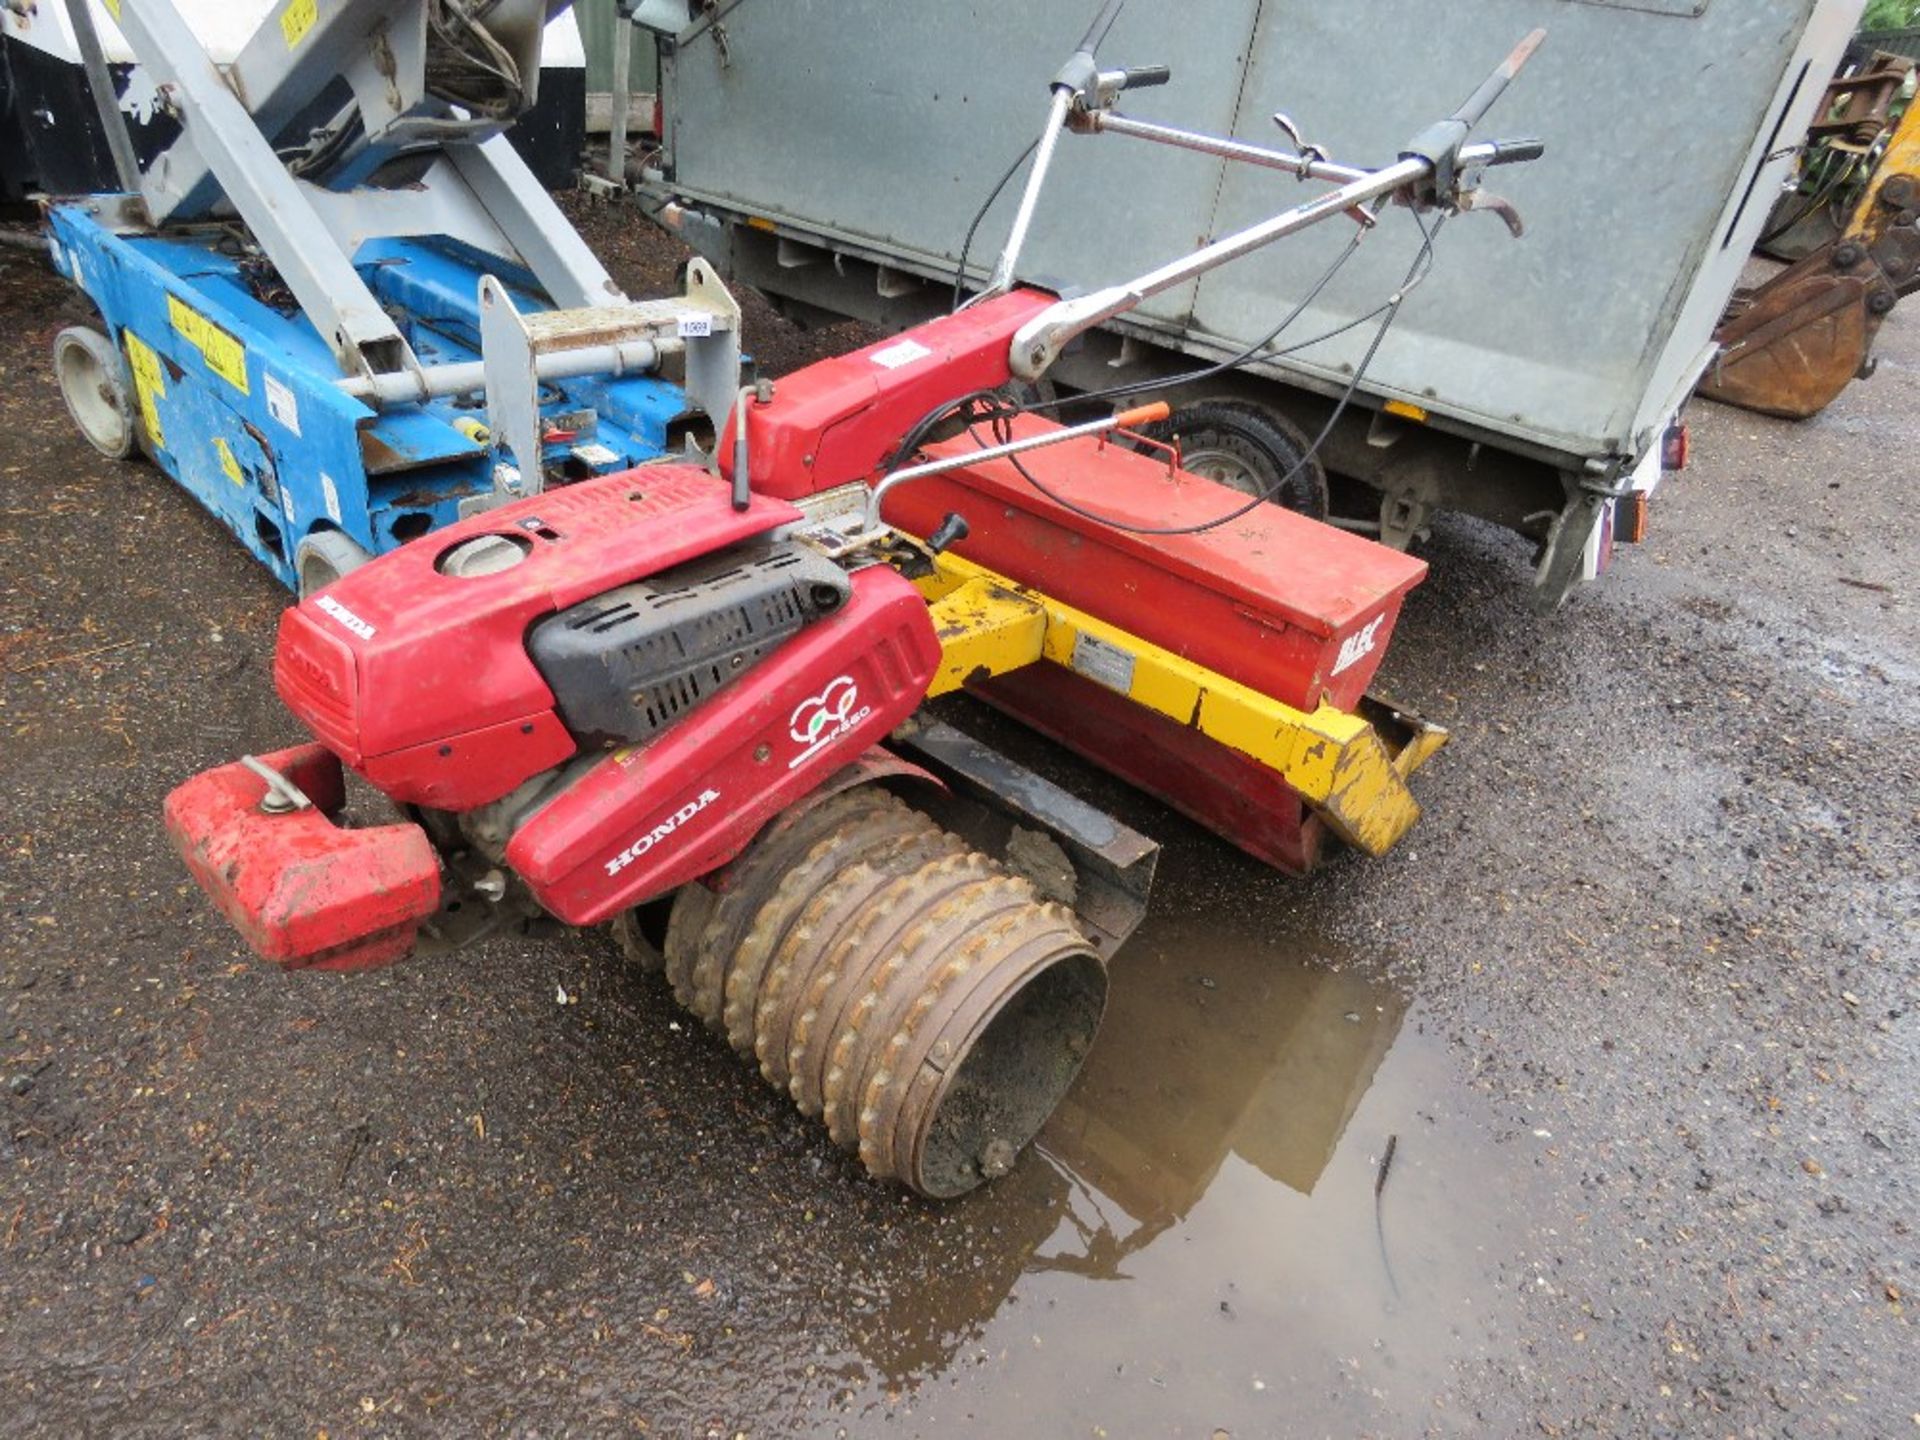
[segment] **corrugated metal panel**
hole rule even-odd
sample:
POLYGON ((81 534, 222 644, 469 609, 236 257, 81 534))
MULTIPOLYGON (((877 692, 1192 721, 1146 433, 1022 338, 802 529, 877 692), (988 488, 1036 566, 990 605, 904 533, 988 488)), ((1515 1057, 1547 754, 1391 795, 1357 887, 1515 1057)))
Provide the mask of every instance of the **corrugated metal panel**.
POLYGON ((1860 44, 1920 61, 1920 26, 1899 29, 1875 31, 1862 31, 1858 37, 1860 44))
MULTIPOLYGON (((587 89, 589 93, 605 93, 611 89, 612 58, 617 11, 615 0, 576 0, 574 7, 586 53, 587 89)), ((630 38, 632 49, 631 86, 636 91, 654 91, 656 87, 657 59, 651 35, 621 20, 618 25, 630 38)))

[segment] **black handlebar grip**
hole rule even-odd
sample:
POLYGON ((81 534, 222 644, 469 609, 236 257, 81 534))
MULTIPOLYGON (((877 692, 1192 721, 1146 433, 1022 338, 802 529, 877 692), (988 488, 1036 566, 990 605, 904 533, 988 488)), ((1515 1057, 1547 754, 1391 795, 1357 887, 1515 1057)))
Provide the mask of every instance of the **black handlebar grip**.
POLYGON ((1125 69, 1121 89, 1127 90, 1154 87, 1168 84, 1172 77, 1171 68, 1164 64, 1125 69))
POLYGON ((1546 150, 1545 141, 1535 138, 1495 142, 1494 154, 1486 163, 1491 166, 1528 162, 1542 157, 1546 150))

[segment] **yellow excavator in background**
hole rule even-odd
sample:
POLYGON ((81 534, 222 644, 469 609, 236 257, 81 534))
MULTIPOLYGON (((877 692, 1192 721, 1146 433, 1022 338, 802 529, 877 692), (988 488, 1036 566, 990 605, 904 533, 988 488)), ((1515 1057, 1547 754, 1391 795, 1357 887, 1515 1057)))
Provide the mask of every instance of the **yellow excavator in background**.
MULTIPOLYGON (((1819 413, 1854 379, 1873 373, 1872 345, 1882 322, 1901 297, 1920 288, 1920 103, 1909 102, 1898 122, 1888 119, 1891 97, 1883 83, 1864 137, 1859 109, 1865 97, 1856 80, 1842 77, 1830 92, 1827 124, 1851 134, 1835 140, 1869 154, 1885 140, 1863 191, 1837 235, 1819 244, 1759 286, 1737 292, 1714 336, 1722 351, 1701 381, 1697 393, 1743 408, 1799 420, 1819 413)), ((1913 62, 1881 55, 1864 78, 1882 82, 1892 76, 1894 93, 1904 89, 1913 62)))

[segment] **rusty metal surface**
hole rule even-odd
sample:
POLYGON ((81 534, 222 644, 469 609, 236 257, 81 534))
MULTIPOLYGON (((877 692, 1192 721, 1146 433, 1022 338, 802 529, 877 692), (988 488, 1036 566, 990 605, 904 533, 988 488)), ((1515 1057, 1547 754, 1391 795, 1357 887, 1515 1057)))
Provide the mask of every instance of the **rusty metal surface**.
POLYGON ((1070 902, 1081 925, 1102 953, 1111 955, 1143 919, 1159 855, 1160 845, 977 739, 922 714, 895 732, 895 741, 926 762, 964 798, 939 811, 942 822, 960 829, 973 844, 1006 860, 1018 873, 1023 869, 1012 857, 1025 825, 1052 838, 1070 867, 1071 895, 1051 895, 1070 902), (982 811, 978 817, 955 813, 964 808, 982 811))
POLYGON ((1818 413, 1868 366, 1872 340, 1896 296, 1877 268, 1866 261, 1862 249, 1850 241, 1821 247, 1737 301, 1715 336, 1724 349, 1703 379, 1698 392, 1712 399, 1787 418, 1806 418, 1818 413), (1851 255, 1860 257, 1853 266, 1843 267, 1837 262, 1851 255))
POLYGON ((1914 61, 1883 52, 1874 55, 1871 68, 1857 74, 1836 76, 1829 84, 1822 104, 1808 128, 1809 142, 1824 141, 1839 148, 1866 149, 1879 139, 1889 124, 1891 106, 1899 96, 1908 74, 1914 69, 1914 61))
POLYGON ((665 970, 681 1002, 816 1119, 874 1175, 937 1197, 956 1195, 1006 1170, 1061 1099, 1090 1047, 1105 1000, 1105 969, 1066 905, 1040 900, 1033 886, 873 784, 860 785, 782 816, 717 879, 716 889, 688 885, 675 900, 664 947, 665 970))
POLYGON ((862 786, 844 794, 816 792, 778 817, 736 860, 703 885, 683 887, 670 920, 664 951, 666 974, 678 1001, 711 1029, 721 1030, 725 970, 759 909, 771 899, 787 869, 819 839, 858 822, 866 812, 879 812, 888 798, 875 787, 862 786), (707 891, 711 901, 697 893, 707 891))
MULTIPOLYGON (((1820 412, 1854 379, 1873 373, 1872 347, 1882 322, 1900 298, 1920 288, 1920 103, 1910 104, 1879 158, 1871 180, 1842 236, 1818 247, 1758 287, 1737 293, 1714 337, 1723 350, 1700 384, 1700 394, 1752 410, 1802 420, 1820 412)), ((1885 97, 1870 119, 1876 142, 1885 129, 1885 97)))

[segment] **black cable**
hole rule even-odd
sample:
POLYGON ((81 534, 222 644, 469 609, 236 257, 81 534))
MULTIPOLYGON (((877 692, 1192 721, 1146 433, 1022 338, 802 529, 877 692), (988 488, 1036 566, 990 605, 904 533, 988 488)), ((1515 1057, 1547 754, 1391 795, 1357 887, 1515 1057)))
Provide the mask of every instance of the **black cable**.
MULTIPOLYGON (((1365 232, 1357 230, 1355 239, 1291 314, 1259 341, 1224 361, 1196 370, 1165 377, 1156 377, 1090 392, 1078 393, 1027 407, 1036 412, 1058 409, 1079 403, 1127 397, 1135 394, 1179 388, 1250 363, 1293 355, 1350 331, 1382 314, 1393 302, 1386 302, 1336 327, 1280 349, 1267 348, 1318 294, 1339 266, 1343 265, 1365 232)), ((1424 280, 1431 267, 1432 241, 1445 217, 1429 232, 1416 211, 1415 216, 1425 237, 1421 251, 1400 290, 1402 296, 1424 280)))
POLYGON ((953 291, 953 305, 957 309, 961 302, 967 263, 972 243, 979 227, 1012 178, 1033 155, 1039 144, 1037 136, 1008 167, 975 214, 964 238, 955 275, 953 291))
POLYGON ((1836 173, 1829 179, 1818 185, 1812 197, 1789 218, 1761 235, 1755 242, 1756 249, 1770 244, 1801 223, 1811 218, 1830 202, 1844 185, 1851 183, 1859 166, 1858 157, 1852 157, 1846 162, 1835 167, 1836 173))
MULTIPOLYGON (((1188 526, 1164 527, 1136 526, 1082 507, 1053 492, 1027 469, 1016 454, 1007 457, 1017 473, 1046 498, 1070 512, 1125 533, 1158 536, 1174 536, 1204 533, 1235 521, 1266 502, 1298 474, 1319 451, 1346 410, 1373 361, 1408 292, 1430 265, 1435 237, 1445 217, 1430 229, 1415 211, 1424 241, 1397 294, 1383 308, 1386 312, 1364 356, 1323 427, 1292 467, 1243 505, 1215 519, 1188 526)), ((1003 428, 1016 412, 995 418, 995 425, 1003 428)))
MULTIPOLYGON (((1037 414, 1057 410, 1063 406, 1125 396, 1145 390, 1188 384, 1226 371, 1262 354, 1264 349, 1301 315, 1350 258, 1367 231, 1357 226, 1354 237, 1293 310, 1254 345, 1227 360, 1182 375, 1139 382, 1028 404, 1024 411, 1037 414)), ((992 390, 981 390, 937 405, 911 427, 881 470, 883 475, 903 465, 916 453, 928 432, 944 420, 980 403, 989 407, 967 422, 968 428, 990 419, 998 397, 992 390)), ((1356 320, 1272 354, 1285 355, 1329 339, 1380 313, 1381 306, 1356 320)), ((1033 152, 1031 147, 1017 160, 975 217, 975 228, 1021 163, 1033 152)), ((973 232, 971 227, 962 251, 962 273, 973 232)))

